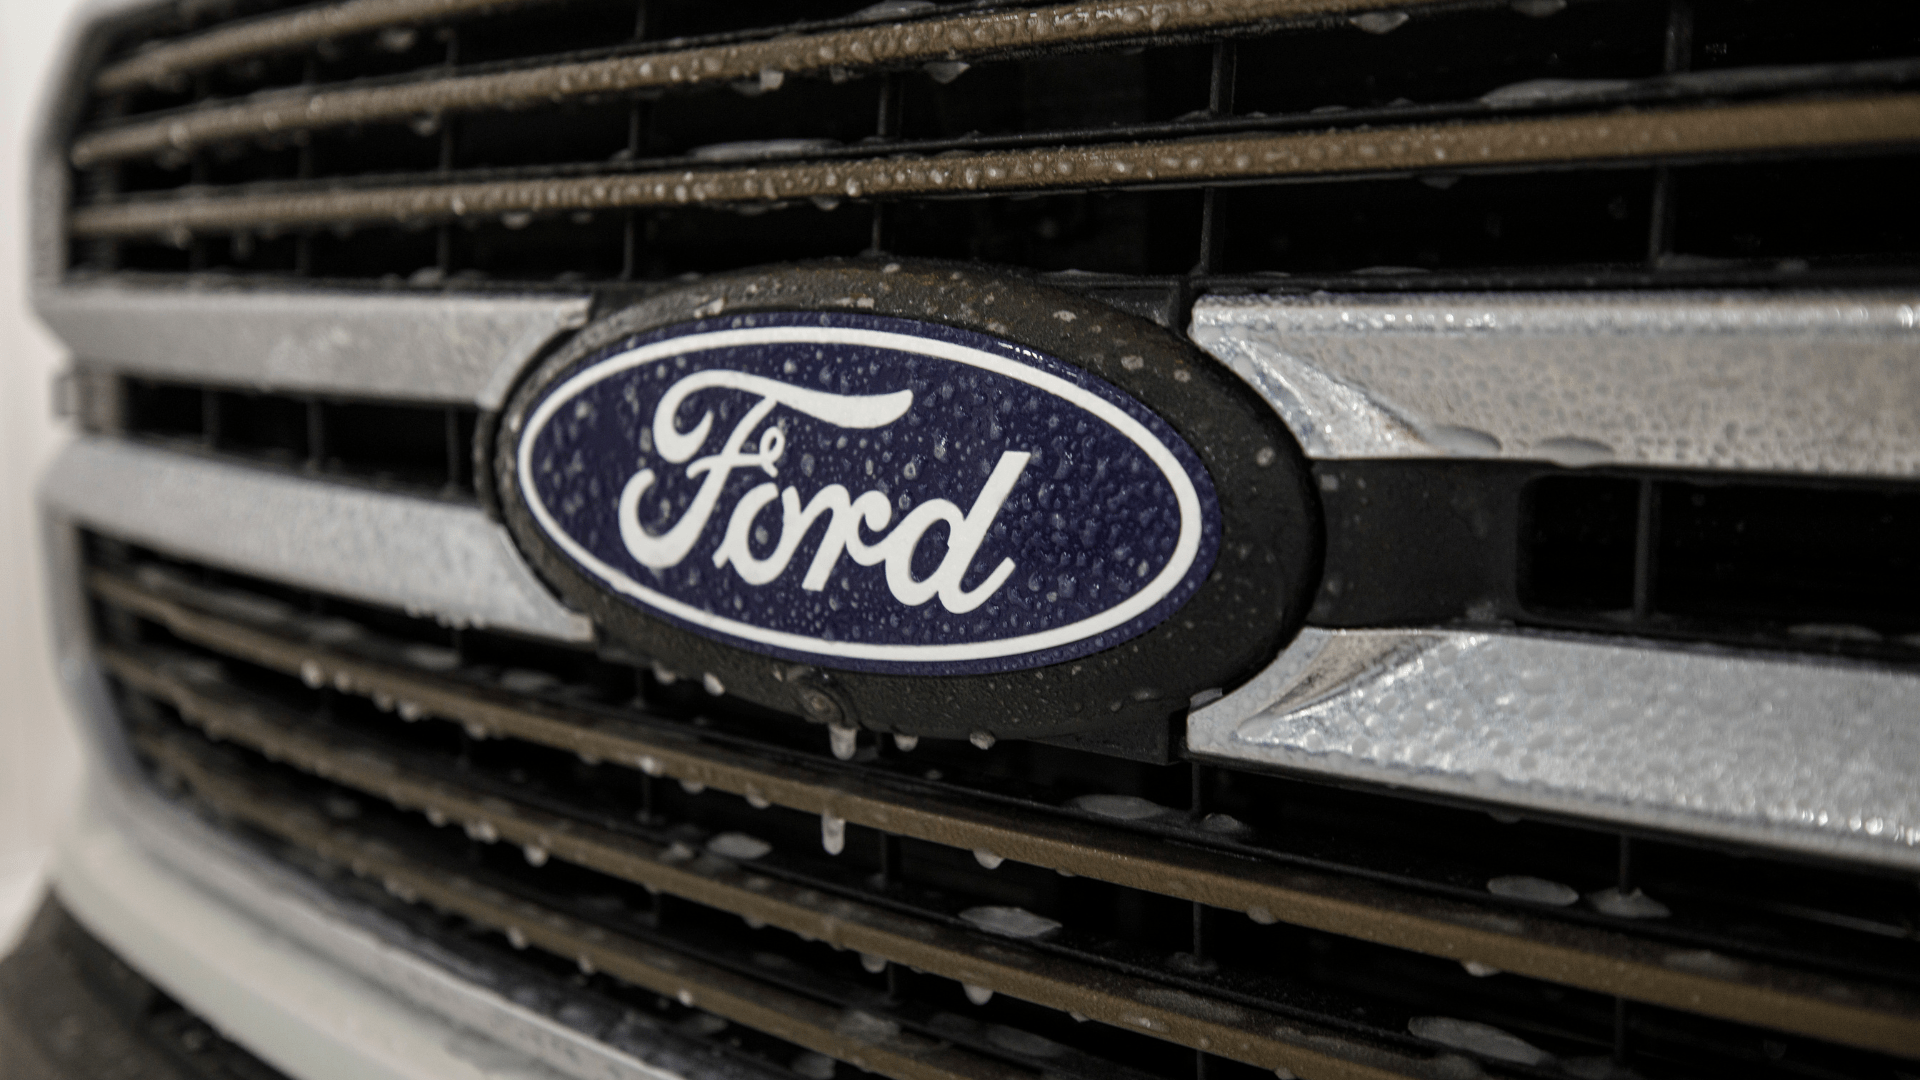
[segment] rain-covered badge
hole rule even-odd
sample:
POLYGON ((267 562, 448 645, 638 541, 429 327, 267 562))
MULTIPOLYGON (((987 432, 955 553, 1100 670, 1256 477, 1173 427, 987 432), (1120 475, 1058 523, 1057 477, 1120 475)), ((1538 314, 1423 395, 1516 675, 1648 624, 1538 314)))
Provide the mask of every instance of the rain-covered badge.
POLYGON ((775 313, 683 324, 632 337, 588 357, 557 379, 529 411, 516 447, 519 491, 536 526, 577 566, 627 602, 691 631, 756 652, 848 670, 911 674, 982 674, 1052 665, 1109 648, 1159 625, 1193 596, 1214 565, 1222 521, 1212 482, 1194 452, 1165 422, 1122 391, 1073 365, 985 334, 901 318, 854 314, 775 313))

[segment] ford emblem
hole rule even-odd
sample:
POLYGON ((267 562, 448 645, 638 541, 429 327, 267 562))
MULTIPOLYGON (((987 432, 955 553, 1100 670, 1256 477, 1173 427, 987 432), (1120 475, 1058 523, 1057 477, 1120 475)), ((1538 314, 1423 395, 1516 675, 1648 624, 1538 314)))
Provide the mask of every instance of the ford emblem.
MULTIPOLYGON (((688 312, 696 317, 595 336, 591 347, 548 370, 517 400, 502 447, 510 503, 526 533, 592 601, 587 607, 616 628, 645 627, 635 644, 659 660, 663 637, 704 639, 696 675, 711 688, 744 690, 771 677, 776 705, 798 703, 818 720, 875 723, 875 703, 855 701, 862 675, 944 684, 1060 668, 1148 635, 1190 604, 1217 568, 1226 526, 1216 477, 1179 430, 1139 399, 1064 355, 1010 332, 879 311, 877 303, 795 310, 745 310, 720 298, 688 312)), ((1044 316, 1103 345, 1122 340, 1128 319, 1077 300, 1044 316)), ((881 706, 882 726, 909 731, 915 717, 881 706)), ((1146 354, 1116 356, 1118 372, 1145 368, 1146 354)), ((1136 675, 1163 705, 1182 695, 1136 675)))

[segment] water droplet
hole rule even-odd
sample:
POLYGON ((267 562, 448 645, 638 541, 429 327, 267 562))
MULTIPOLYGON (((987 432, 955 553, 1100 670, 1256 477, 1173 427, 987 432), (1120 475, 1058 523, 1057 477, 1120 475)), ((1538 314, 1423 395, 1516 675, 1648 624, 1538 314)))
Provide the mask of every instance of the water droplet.
POLYGON ((651 777, 657 777, 662 774, 663 768, 660 762, 655 758, 649 755, 641 755, 637 760, 637 764, 643 773, 651 777))
POLYGON ((986 849, 974 849, 973 854, 977 862, 983 867, 989 870, 997 869, 1004 862, 1004 858, 986 849))
POLYGON ((831 1057, 815 1052, 806 1052, 795 1058, 791 1065, 792 1071, 808 1080, 832 1080, 835 1074, 836 1062, 831 1057))
POLYGON ((744 798, 750 807, 757 810, 764 810, 771 806, 771 801, 754 788, 749 786, 745 791, 744 798))
POLYGON ((1561 907, 1571 905, 1580 899, 1579 893, 1567 885, 1540 878, 1521 875, 1510 875, 1493 878, 1486 883, 1487 891, 1501 897, 1561 907))
POLYGON ((698 795, 702 793, 706 790, 706 785, 698 781, 687 779, 683 779, 679 781, 679 785, 684 792, 689 795, 698 795))
POLYGON ((1408 22, 1410 17, 1406 12, 1370 12, 1349 18, 1349 22, 1356 27, 1370 34, 1384 34, 1392 32, 1408 22))
POLYGON ((448 820, 447 816, 444 812, 437 808, 430 808, 425 811, 425 816, 432 825, 436 827, 444 826, 448 820))
POLYGON ((1259 906, 1249 907, 1246 913, 1251 920, 1260 925, 1272 925, 1278 921, 1277 916, 1267 908, 1259 906))
POLYGON ((963 990, 968 1000, 975 1006, 984 1006, 993 998, 994 992, 987 988, 963 983, 963 990))
POLYGON ((310 688, 319 688, 325 684, 326 680, 325 672, 317 662, 310 660, 302 661, 300 672, 303 683, 310 688))
POLYGON ((522 930, 517 927, 509 927, 506 932, 509 943, 515 950, 523 950, 528 947, 528 939, 522 930))
POLYGON ((1546 18, 1558 13, 1566 8, 1566 0, 1511 0, 1510 8, 1519 14, 1534 18, 1546 18))
POLYGON ((1108 794, 1088 794, 1070 799, 1068 805, 1076 809, 1101 816, 1130 821, 1144 820, 1171 815, 1175 813, 1172 809, 1136 796, 1108 794))
POLYGON ((706 844, 706 849, 714 854, 733 859, 748 861, 761 858, 772 850, 772 845, 765 840, 740 832, 724 832, 711 837, 706 844))
POLYGON ((1414 1036, 1454 1048, 1496 1059, 1527 1065, 1543 1065, 1552 1060, 1552 1055, 1498 1028, 1486 1024, 1445 1017, 1428 1016, 1409 1019, 1407 1029, 1414 1036))
POLYGON ((953 82, 972 65, 962 61, 940 61, 924 64, 923 69, 936 83, 945 84, 953 82))
POLYGON ((415 702, 403 701, 398 702, 397 709, 398 714, 403 721, 410 723, 415 722, 423 718, 425 714, 423 708, 415 702))
POLYGON ((976 730, 969 735, 969 742, 979 749, 984 750, 990 749, 996 741, 992 734, 983 730, 976 730))
POLYGON ((695 999, 693 993, 689 988, 681 988, 676 996, 676 1000, 682 1005, 686 1007, 693 1007, 695 999))
POLYGON ((542 866, 548 861, 549 853, 542 847, 532 844, 526 844, 522 849, 524 858, 529 865, 536 867, 542 866))
POLYGON ((581 954, 576 959, 576 964, 578 969, 582 975, 590 976, 594 974, 597 969, 591 958, 585 954, 581 954))
POLYGON ((1069 1015, 1071 1019, 1078 1023, 1083 1023, 1088 1022, 1089 1018, 1087 1015, 1074 1011, 1069 1010, 1069 1015))
POLYGON ((821 816, 821 835, 823 848, 829 855, 839 855, 844 849, 846 820, 825 812, 821 816))
POLYGON ((476 841, 484 843, 492 843, 498 840, 498 832, 491 822, 482 820, 468 822, 465 826, 465 831, 470 838, 476 841))
POLYGON ((903 752, 911 752, 918 746, 919 736, 899 734, 895 733, 892 738, 897 749, 903 752))
POLYGON ((1016 938, 1038 938, 1060 928, 1061 923, 1018 907, 1000 906, 980 906, 962 911, 959 916, 963 921, 990 932, 1016 938))
POLYGON ((1623 918, 1664 918, 1670 915, 1670 910, 1663 904, 1647 896, 1637 888, 1629 892, 1623 892, 1617 888, 1609 888, 1588 894, 1587 901, 1597 911, 1606 915, 1623 918))
POLYGON ((829 725, 830 747, 835 757, 840 760, 849 760, 853 758, 858 746, 858 728, 829 725))
POLYGON ((724 683, 711 673, 707 673, 702 676, 702 686, 710 695, 719 696, 725 693, 724 683))
POLYGON ((869 973, 878 974, 884 971, 888 965, 888 961, 882 957, 875 955, 862 953, 860 957, 860 962, 863 969, 869 973))
POLYGON ((1463 969, 1469 974, 1478 978, 1483 978, 1501 974, 1501 969, 1476 961, 1461 961, 1463 969))

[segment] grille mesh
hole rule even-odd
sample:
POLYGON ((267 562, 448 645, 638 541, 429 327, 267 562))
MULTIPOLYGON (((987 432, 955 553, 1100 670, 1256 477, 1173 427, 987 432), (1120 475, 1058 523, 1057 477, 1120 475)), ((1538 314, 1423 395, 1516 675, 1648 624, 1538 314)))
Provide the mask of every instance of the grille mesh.
POLYGON ((1417 4, 1385 13, 1348 0, 1067 5, 1030 11, 998 4, 817 7, 715 14, 677 3, 525 3, 477 16, 467 5, 392 3, 362 5, 395 21, 315 40, 310 12, 254 15, 254 39, 285 21, 283 46, 238 53, 234 31, 173 24, 158 48, 132 49, 154 26, 119 38, 77 141, 76 271, 141 270, 444 283, 656 280, 798 258, 870 253, 988 259, 1027 267, 1274 287, 1580 283, 1829 281, 1906 272, 1916 242, 1900 208, 1919 122, 1905 93, 1920 45, 1913 13, 1856 3, 1802 36, 1797 5, 1736 0, 1417 4), (1765 210, 1785 197, 1806 210, 1786 222, 1765 210))
MULTIPOLYGON (((1005 1026, 1156 1077, 1251 1066, 1343 1075, 1306 1051, 1332 1046, 1335 1059, 1382 1057, 1388 1075, 1420 1075, 1436 1046, 1414 1038, 1431 1018, 1492 1025, 1579 1069, 1615 1058, 1646 1076, 1687 1076, 1749 1059, 1755 1075, 1853 1075, 1887 1066, 1821 1039, 1909 1050, 1915 1005, 1909 883, 1546 821, 1523 821, 1202 765, 1132 764, 1059 746, 857 742, 839 759, 820 727, 762 713, 644 663, 461 630, 178 563, 108 541, 95 541, 93 584, 105 663, 121 689, 133 739, 166 781, 272 837, 367 872, 405 900, 436 876, 456 875, 479 892, 429 898, 499 933, 611 972, 589 945, 630 937, 766 978, 770 948, 789 987, 818 999, 872 1010, 936 1039, 948 1013, 1005 1026), (574 920, 545 940, 482 910, 490 889, 574 920), (1101 1012, 1113 978, 1130 986, 1140 1021, 1101 1012), (967 1006, 966 984, 1020 1000, 967 1006), (1262 1017, 1330 1039, 1303 1044, 1262 1017), (1006 937, 1025 920, 1037 937, 1006 937), (1110 1026, 1075 1024, 1071 1010, 1110 1026)), ((869 1064, 884 1075, 912 1075, 903 1065, 869 1064)))

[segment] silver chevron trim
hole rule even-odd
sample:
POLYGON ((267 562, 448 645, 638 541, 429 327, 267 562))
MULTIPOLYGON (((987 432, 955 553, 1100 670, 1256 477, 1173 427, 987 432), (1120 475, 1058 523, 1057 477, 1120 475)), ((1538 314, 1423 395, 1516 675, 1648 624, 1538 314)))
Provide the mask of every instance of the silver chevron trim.
POLYGON ((57 458, 42 483, 42 498, 49 509, 112 536, 232 570, 436 617, 451 624, 488 627, 572 642, 591 640, 588 620, 560 605, 522 562, 505 531, 477 508, 324 482, 106 439, 84 439, 71 444, 57 458))
POLYGON ((1191 336, 1273 400, 1311 458, 1450 457, 1550 460, 1572 466, 1601 464, 1885 477, 1920 477, 1920 295, 1910 294, 1601 294, 1260 297, 1208 297, 1194 307, 1191 336))
POLYGON ((1404 630, 1329 631, 1309 628, 1254 682, 1189 716, 1187 739, 1193 753, 1217 760, 1390 785, 1532 810, 1878 863, 1912 871, 1920 864, 1920 675, 1858 664, 1513 633, 1404 630))
POLYGON ((401 295, 348 291, 279 292, 96 285, 43 288, 34 299, 39 314, 85 365, 148 375, 261 389, 470 404, 497 409, 520 371, 557 334, 584 324, 591 302, 581 296, 401 295))

